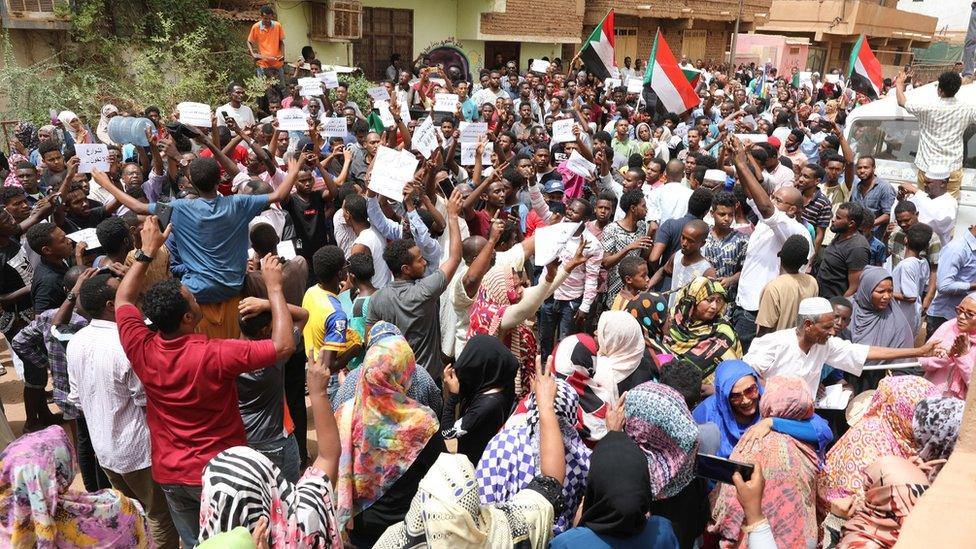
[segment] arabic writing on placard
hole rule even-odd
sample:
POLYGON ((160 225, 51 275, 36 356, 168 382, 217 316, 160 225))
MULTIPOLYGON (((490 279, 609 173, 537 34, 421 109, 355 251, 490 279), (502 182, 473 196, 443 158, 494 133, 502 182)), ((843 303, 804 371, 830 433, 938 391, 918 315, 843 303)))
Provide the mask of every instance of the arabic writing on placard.
POLYGON ((75 144, 75 151, 80 161, 78 169, 78 173, 91 173, 93 168, 97 168, 102 171, 107 171, 109 168, 107 159, 108 149, 105 144, 75 144))

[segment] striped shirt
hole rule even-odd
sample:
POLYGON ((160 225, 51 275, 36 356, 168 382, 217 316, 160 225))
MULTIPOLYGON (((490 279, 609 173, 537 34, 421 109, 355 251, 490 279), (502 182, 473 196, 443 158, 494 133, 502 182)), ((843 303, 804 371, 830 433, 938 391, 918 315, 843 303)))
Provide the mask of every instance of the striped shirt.
POLYGON ((116 322, 94 319, 89 324, 77 332, 68 345, 66 355, 70 384, 68 400, 84 412, 95 454, 101 466, 115 473, 123 474, 147 468, 151 466, 150 435, 146 417, 146 397, 142 384, 133 370, 121 344, 116 322))
POLYGON ((826 229, 830 226, 832 215, 832 206, 831 201, 818 187, 814 196, 809 202, 804 205, 802 212, 802 219, 806 222, 814 226, 826 229))
POLYGON ((919 170, 925 171, 935 166, 947 166, 951 170, 961 169, 963 162, 963 137, 967 127, 976 122, 976 105, 960 101, 954 98, 939 98, 935 101, 908 100, 904 106, 905 110, 914 115, 919 120, 920 134, 918 152, 915 163, 919 170))
POLYGON ((70 388, 65 349, 66 341, 76 332, 86 325, 86 319, 73 311, 68 324, 58 326, 58 330, 54 333, 52 321, 58 309, 49 309, 40 313, 12 339, 11 347, 21 360, 41 369, 50 369, 52 381, 54 401, 62 411, 64 419, 75 419, 80 417, 80 412, 68 399, 70 388))

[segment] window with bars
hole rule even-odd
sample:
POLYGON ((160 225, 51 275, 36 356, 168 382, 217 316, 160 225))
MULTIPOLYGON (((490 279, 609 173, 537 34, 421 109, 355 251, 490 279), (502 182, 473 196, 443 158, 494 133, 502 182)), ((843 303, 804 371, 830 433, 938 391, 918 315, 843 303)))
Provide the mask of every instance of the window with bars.
POLYGON ((70 23, 65 13, 70 7, 68 0, 0 0, 0 15, 3 21, 3 28, 67 29, 70 23))
POLYGON ((336 39, 343 39, 352 40, 362 38, 362 3, 358 0, 331 0, 327 3, 310 3, 311 38, 319 40, 336 39))
POLYGON ((41 13, 47 13, 54 14, 56 4, 55 0, 6 0, 9 11, 13 14, 20 12, 41 13))

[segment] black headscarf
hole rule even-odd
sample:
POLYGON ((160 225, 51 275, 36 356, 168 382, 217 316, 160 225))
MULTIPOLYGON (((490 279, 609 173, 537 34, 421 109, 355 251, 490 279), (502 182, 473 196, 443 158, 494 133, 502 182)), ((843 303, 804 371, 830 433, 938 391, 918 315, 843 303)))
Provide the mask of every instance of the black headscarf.
POLYGON ((646 455, 624 432, 611 431, 601 440, 592 453, 580 525, 588 528, 597 534, 625 538, 640 534, 645 528, 652 500, 646 455))
POLYGON ((497 337, 482 334, 475 336, 469 340, 454 364, 454 369, 459 382, 458 401, 463 414, 476 395, 493 388, 501 388, 506 398, 506 409, 512 408, 515 398, 515 379, 519 365, 513 354, 497 337))

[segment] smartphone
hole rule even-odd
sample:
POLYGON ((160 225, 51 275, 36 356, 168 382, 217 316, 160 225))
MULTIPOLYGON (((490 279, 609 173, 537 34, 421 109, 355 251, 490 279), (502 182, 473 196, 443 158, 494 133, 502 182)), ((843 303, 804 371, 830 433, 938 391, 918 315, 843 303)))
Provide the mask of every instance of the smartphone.
POLYGON ((158 220, 160 231, 165 232, 166 228, 170 223, 172 212, 172 207, 168 204, 156 202, 155 214, 158 220))
POLYGON ((705 478, 728 484, 733 484, 732 477, 734 472, 738 471, 744 480, 748 482, 755 467, 751 464, 740 462, 712 455, 704 454, 698 454, 696 460, 696 475, 705 478))

